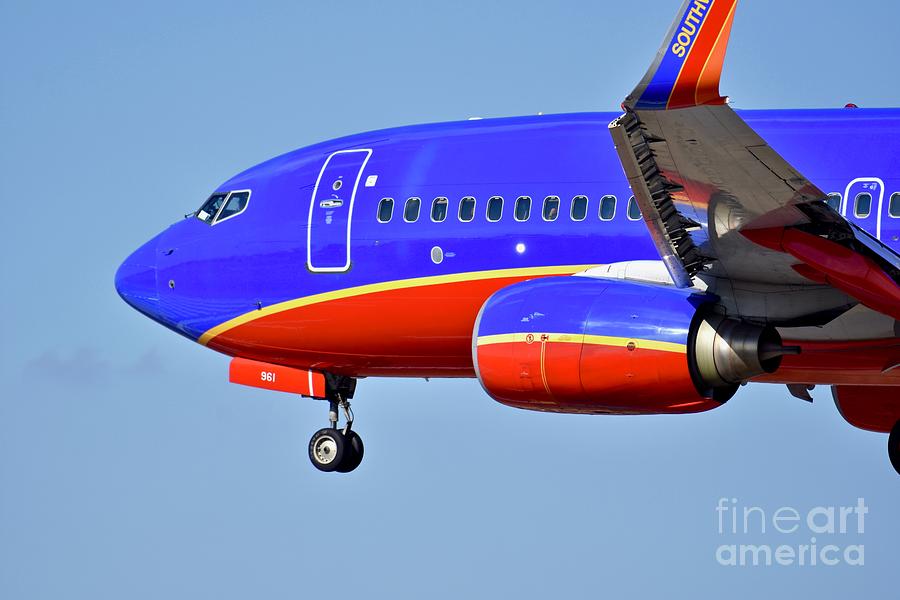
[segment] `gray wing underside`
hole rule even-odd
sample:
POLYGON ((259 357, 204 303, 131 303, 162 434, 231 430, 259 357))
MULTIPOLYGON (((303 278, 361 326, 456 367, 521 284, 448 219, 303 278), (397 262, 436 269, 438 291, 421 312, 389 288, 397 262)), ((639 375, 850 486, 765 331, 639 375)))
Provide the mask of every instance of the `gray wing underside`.
POLYGON ((740 235, 741 230, 751 228, 786 227, 809 223, 814 218, 837 224, 842 218, 821 201, 826 195, 797 171, 779 155, 727 105, 694 107, 668 111, 630 111, 609 125, 617 150, 633 192, 659 252, 677 284, 686 288, 698 274, 761 283, 807 285, 811 283, 790 268, 796 261, 782 253, 766 250, 740 235))
POLYGON ((755 229, 801 227, 854 246, 891 270, 900 268, 898 256, 822 202, 826 195, 785 160, 726 104, 663 111, 647 110, 630 111, 609 125, 619 157, 655 244, 675 283, 683 288, 692 285, 694 276, 787 286, 818 286, 792 269, 797 262, 792 256, 764 248, 750 241, 740 232, 755 229))

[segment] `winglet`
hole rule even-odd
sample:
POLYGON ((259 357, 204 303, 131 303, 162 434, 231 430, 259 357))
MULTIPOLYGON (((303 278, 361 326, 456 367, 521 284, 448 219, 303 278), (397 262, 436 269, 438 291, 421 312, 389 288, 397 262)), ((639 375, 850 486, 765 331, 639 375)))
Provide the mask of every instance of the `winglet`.
POLYGON ((713 104, 722 104, 726 101, 719 93, 719 83, 737 0, 685 0, 680 13, 680 18, 673 23, 653 63, 641 81, 624 102, 625 107, 631 110, 663 110, 713 104))

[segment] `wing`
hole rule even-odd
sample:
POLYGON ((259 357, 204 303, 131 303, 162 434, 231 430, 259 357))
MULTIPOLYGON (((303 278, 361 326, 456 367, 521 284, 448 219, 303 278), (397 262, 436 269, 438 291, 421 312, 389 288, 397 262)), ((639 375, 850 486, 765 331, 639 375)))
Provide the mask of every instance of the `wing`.
POLYGON ((657 249, 677 286, 692 286, 695 279, 726 281, 732 290, 736 287, 813 292, 794 296, 802 299, 794 314, 824 309, 830 303, 834 309, 849 298, 900 320, 900 257, 822 202, 826 195, 777 153, 731 109, 719 91, 719 82, 737 0, 686 0, 647 74, 623 103, 625 114, 609 125, 619 157, 657 249))

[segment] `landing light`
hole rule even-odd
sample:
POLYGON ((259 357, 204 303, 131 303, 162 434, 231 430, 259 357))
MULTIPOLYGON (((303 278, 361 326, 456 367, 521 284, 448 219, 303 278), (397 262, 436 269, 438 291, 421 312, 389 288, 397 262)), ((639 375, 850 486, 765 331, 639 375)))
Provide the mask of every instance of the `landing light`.
POLYGON ((520 254, 524 253, 526 248, 524 243, 517 243, 515 247, 516 252, 520 254))

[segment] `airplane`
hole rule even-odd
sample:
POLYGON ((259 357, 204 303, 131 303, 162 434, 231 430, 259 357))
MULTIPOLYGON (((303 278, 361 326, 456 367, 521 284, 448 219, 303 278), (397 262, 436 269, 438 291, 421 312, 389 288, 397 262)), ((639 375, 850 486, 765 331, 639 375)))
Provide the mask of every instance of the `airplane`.
POLYGON ((149 240, 122 262, 114 279, 119 296, 144 315, 199 344, 230 356, 230 382, 328 401, 328 426, 314 433, 307 448, 314 467, 324 472, 350 472, 359 466, 365 450, 349 408, 359 379, 370 377, 477 378, 488 396, 509 406, 540 411, 588 414, 691 414, 719 407, 748 382, 786 384, 791 394, 810 402, 812 386, 829 386, 840 414, 854 427, 888 434, 889 461, 900 474, 900 167, 900 109, 733 110, 718 88, 737 0, 685 0, 647 73, 615 112, 522 116, 408 126, 342 137, 296 150, 259 164, 225 181, 192 213, 149 240))

